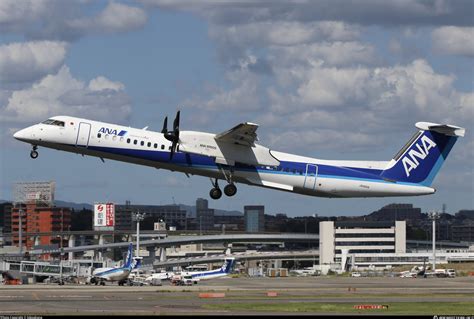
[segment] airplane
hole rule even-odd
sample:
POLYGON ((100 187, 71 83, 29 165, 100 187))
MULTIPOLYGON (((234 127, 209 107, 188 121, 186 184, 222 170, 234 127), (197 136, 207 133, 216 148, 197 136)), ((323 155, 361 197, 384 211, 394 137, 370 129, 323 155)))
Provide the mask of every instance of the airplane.
POLYGON ((213 279, 228 276, 234 268, 235 263, 235 259, 232 257, 226 257, 224 263, 221 268, 216 270, 198 271, 183 271, 180 273, 175 275, 171 278, 172 282, 175 278, 185 278, 183 279, 189 278, 193 283, 197 283, 198 281, 205 280, 213 279))
POLYGON ((98 157, 105 163, 104 158, 185 173, 187 176, 196 175, 210 177, 212 186, 209 196, 213 199, 218 199, 223 195, 217 181, 225 180, 227 184, 224 188, 224 193, 228 196, 234 196, 237 192, 236 183, 240 183, 313 196, 336 198, 361 197, 413 196, 433 194, 436 190, 430 187, 435 177, 458 138, 464 136, 466 130, 458 126, 425 122, 416 122, 418 131, 390 161, 370 161, 324 160, 275 151, 256 143, 258 125, 250 122, 241 123, 227 131, 218 134, 194 131, 181 131, 179 126, 180 118, 179 110, 173 122, 172 130, 168 131, 167 124, 168 117, 165 117, 161 132, 148 131, 148 127, 139 129, 108 123, 68 116, 55 116, 14 133, 14 138, 32 145, 31 158, 38 158, 38 146, 91 156, 98 157))
POLYGON ((105 285, 106 280, 107 281, 113 282, 118 280, 118 284, 122 286, 126 283, 129 276, 132 270, 138 268, 140 265, 140 257, 133 257, 133 245, 134 244, 130 243, 128 248, 127 255, 125 259, 122 267, 116 267, 98 268, 93 271, 91 276, 88 281, 92 284, 98 285, 96 284, 105 285))

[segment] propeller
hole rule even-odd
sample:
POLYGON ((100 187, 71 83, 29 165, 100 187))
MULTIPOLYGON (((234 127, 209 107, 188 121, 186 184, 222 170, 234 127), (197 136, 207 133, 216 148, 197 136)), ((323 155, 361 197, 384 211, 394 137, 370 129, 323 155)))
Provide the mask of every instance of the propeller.
POLYGON ((167 117, 165 117, 162 133, 163 133, 165 138, 173 143, 172 144, 170 155, 170 160, 173 158, 174 154, 177 150, 177 146, 179 142, 179 127, 180 115, 180 111, 177 111, 177 113, 173 123, 173 129, 171 132, 167 130, 167 117))
POLYGON ((167 123, 168 117, 166 116, 164 120, 162 132, 161 130, 161 134, 162 133, 166 135, 168 131, 167 130, 167 123))

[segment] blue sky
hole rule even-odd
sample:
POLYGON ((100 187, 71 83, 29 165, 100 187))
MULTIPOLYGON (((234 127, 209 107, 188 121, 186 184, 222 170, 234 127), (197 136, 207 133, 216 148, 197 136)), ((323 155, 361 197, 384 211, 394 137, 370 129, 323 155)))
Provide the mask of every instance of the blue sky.
POLYGON ((414 198, 353 199, 323 199, 241 185, 236 196, 211 202, 211 207, 242 210, 245 204, 264 204, 268 213, 286 213, 290 215, 355 215, 370 212, 390 203, 412 203, 426 211, 439 208, 446 202, 449 212, 474 208, 474 143, 472 137, 474 118, 474 10, 472 1, 381 1, 361 0, 354 3, 342 0, 309 2, 169 1, 163 0, 109 1, 3 0, 0 6, 0 198, 10 199, 13 181, 56 180, 56 199, 80 202, 108 201, 153 204, 179 203, 192 204, 197 197, 209 198, 210 181, 203 177, 188 178, 182 174, 110 161, 104 164, 97 159, 40 148, 40 157, 33 162, 29 157, 30 146, 11 139, 14 131, 54 115, 64 114, 159 130, 166 115, 173 117, 179 107, 182 111, 181 129, 221 132, 243 121, 257 122, 260 143, 277 150, 326 159, 389 160, 413 134, 417 120, 461 125, 467 129, 466 137, 458 141, 433 185, 437 190, 436 195, 414 198))

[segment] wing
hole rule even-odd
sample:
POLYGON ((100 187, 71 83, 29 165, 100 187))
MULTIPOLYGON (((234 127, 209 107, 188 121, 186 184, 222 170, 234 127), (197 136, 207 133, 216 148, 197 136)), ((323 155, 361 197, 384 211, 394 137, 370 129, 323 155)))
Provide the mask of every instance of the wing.
POLYGON ((216 135, 215 140, 219 142, 220 141, 242 145, 247 146, 254 146, 255 141, 258 141, 256 131, 259 125, 249 122, 239 124, 231 129, 222 133, 216 135))

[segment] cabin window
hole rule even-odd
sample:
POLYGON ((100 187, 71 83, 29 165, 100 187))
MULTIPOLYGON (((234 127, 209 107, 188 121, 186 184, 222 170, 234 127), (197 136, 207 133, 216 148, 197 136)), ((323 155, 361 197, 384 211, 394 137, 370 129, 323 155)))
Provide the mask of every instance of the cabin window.
POLYGON ((112 138, 113 141, 116 141, 117 136, 116 138, 115 134, 112 138))
POLYGON ((161 149, 164 150, 165 149, 165 145, 161 145, 161 149))
POLYGON ((127 143, 131 143, 129 142, 131 141, 129 137, 127 140, 127 143))
POLYGON ((137 140, 134 140, 134 145, 138 144, 137 143, 137 140))
POLYGON ((148 142, 147 146, 150 147, 151 147, 151 142, 148 142))
POLYGON ((144 146, 144 141, 141 141, 140 145, 143 146, 144 146))
POLYGON ((99 138, 101 138, 101 133, 98 133, 97 136, 99 138))
POLYGON ((170 145, 168 149, 171 151, 171 147, 172 148, 170 145))
POLYGON ((154 147, 155 149, 159 146, 158 145, 157 143, 154 143, 154 147))
POLYGON ((120 137, 120 142, 123 142, 124 140, 124 138, 122 137, 120 137))

